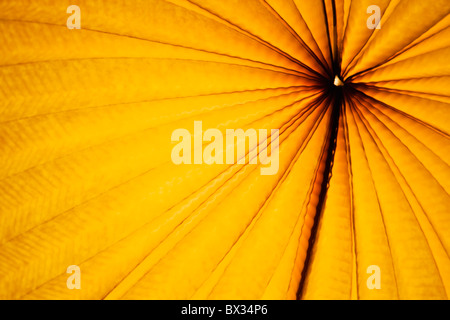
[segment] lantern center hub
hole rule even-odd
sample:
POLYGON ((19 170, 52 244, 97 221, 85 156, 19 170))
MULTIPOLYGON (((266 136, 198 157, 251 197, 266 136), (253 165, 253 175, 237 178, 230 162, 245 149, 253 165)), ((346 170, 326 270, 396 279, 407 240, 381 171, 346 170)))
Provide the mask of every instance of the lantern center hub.
POLYGON ((339 78, 340 77, 336 75, 334 80, 334 84, 337 88, 338 87, 344 86, 344 82, 339 78))

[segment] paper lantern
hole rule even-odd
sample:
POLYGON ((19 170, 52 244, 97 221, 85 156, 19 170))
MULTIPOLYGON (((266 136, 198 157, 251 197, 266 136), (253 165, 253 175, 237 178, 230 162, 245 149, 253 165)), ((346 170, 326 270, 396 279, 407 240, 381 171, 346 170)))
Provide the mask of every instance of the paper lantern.
POLYGON ((250 0, 52 1, 4 1, 0 1, 0 299, 448 299, 450 287, 450 105, 450 1, 383 0, 250 0), (229 132, 249 133, 244 155, 239 156, 239 144, 229 132), (173 153, 181 139, 188 147, 173 153), (262 150, 271 158, 271 164, 260 157, 262 150), (175 164, 173 154, 183 160, 175 164))

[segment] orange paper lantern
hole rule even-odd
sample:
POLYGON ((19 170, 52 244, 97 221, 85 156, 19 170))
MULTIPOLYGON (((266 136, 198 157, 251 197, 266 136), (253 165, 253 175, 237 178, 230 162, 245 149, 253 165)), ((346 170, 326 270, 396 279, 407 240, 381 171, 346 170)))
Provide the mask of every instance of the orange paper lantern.
POLYGON ((450 295, 450 2, 446 0, 425 1, 409 0, 238 0, 30 1, 0 1, 0 299, 445 299, 450 295), (277 128, 280 137, 249 142, 244 157, 239 158, 239 147, 227 129, 262 133, 277 128), (174 154, 193 161, 177 164, 173 162, 174 132, 192 132, 186 148, 174 154), (252 151, 266 150, 274 170, 262 175, 262 158, 252 158, 252 151), (208 130, 225 153, 212 152, 204 133, 208 130), (205 152, 217 160, 212 164, 205 163, 205 152), (226 153, 234 151, 231 164, 225 161, 226 153), (194 133, 195 123, 201 124, 203 132, 194 133))

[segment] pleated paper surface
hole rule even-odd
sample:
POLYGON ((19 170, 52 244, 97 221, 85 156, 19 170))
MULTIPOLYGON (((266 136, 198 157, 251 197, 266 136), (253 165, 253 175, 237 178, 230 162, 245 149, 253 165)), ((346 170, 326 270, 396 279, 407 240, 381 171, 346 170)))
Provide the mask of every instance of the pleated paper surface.
POLYGON ((448 0, 279 0, 70 0, 0 0, 0 299, 447 299, 450 295, 450 4, 448 0), (223 136, 224 152, 238 151, 234 139, 226 139, 228 130, 268 132, 279 129, 278 140, 273 134, 265 140, 275 171, 262 175, 268 165, 253 157, 263 141, 249 139, 243 161, 207 163, 175 163, 173 133, 181 128, 192 133, 192 156, 206 153, 211 142, 203 134, 209 129, 223 136), (370 29, 371 5, 378 6, 381 21, 370 29), (69 266, 77 267, 79 288, 71 288, 69 266), (69 28, 71 21, 79 21, 79 28, 69 28), (193 131, 201 123, 200 137, 193 131), (80 11, 67 11, 74 4, 80 11))

